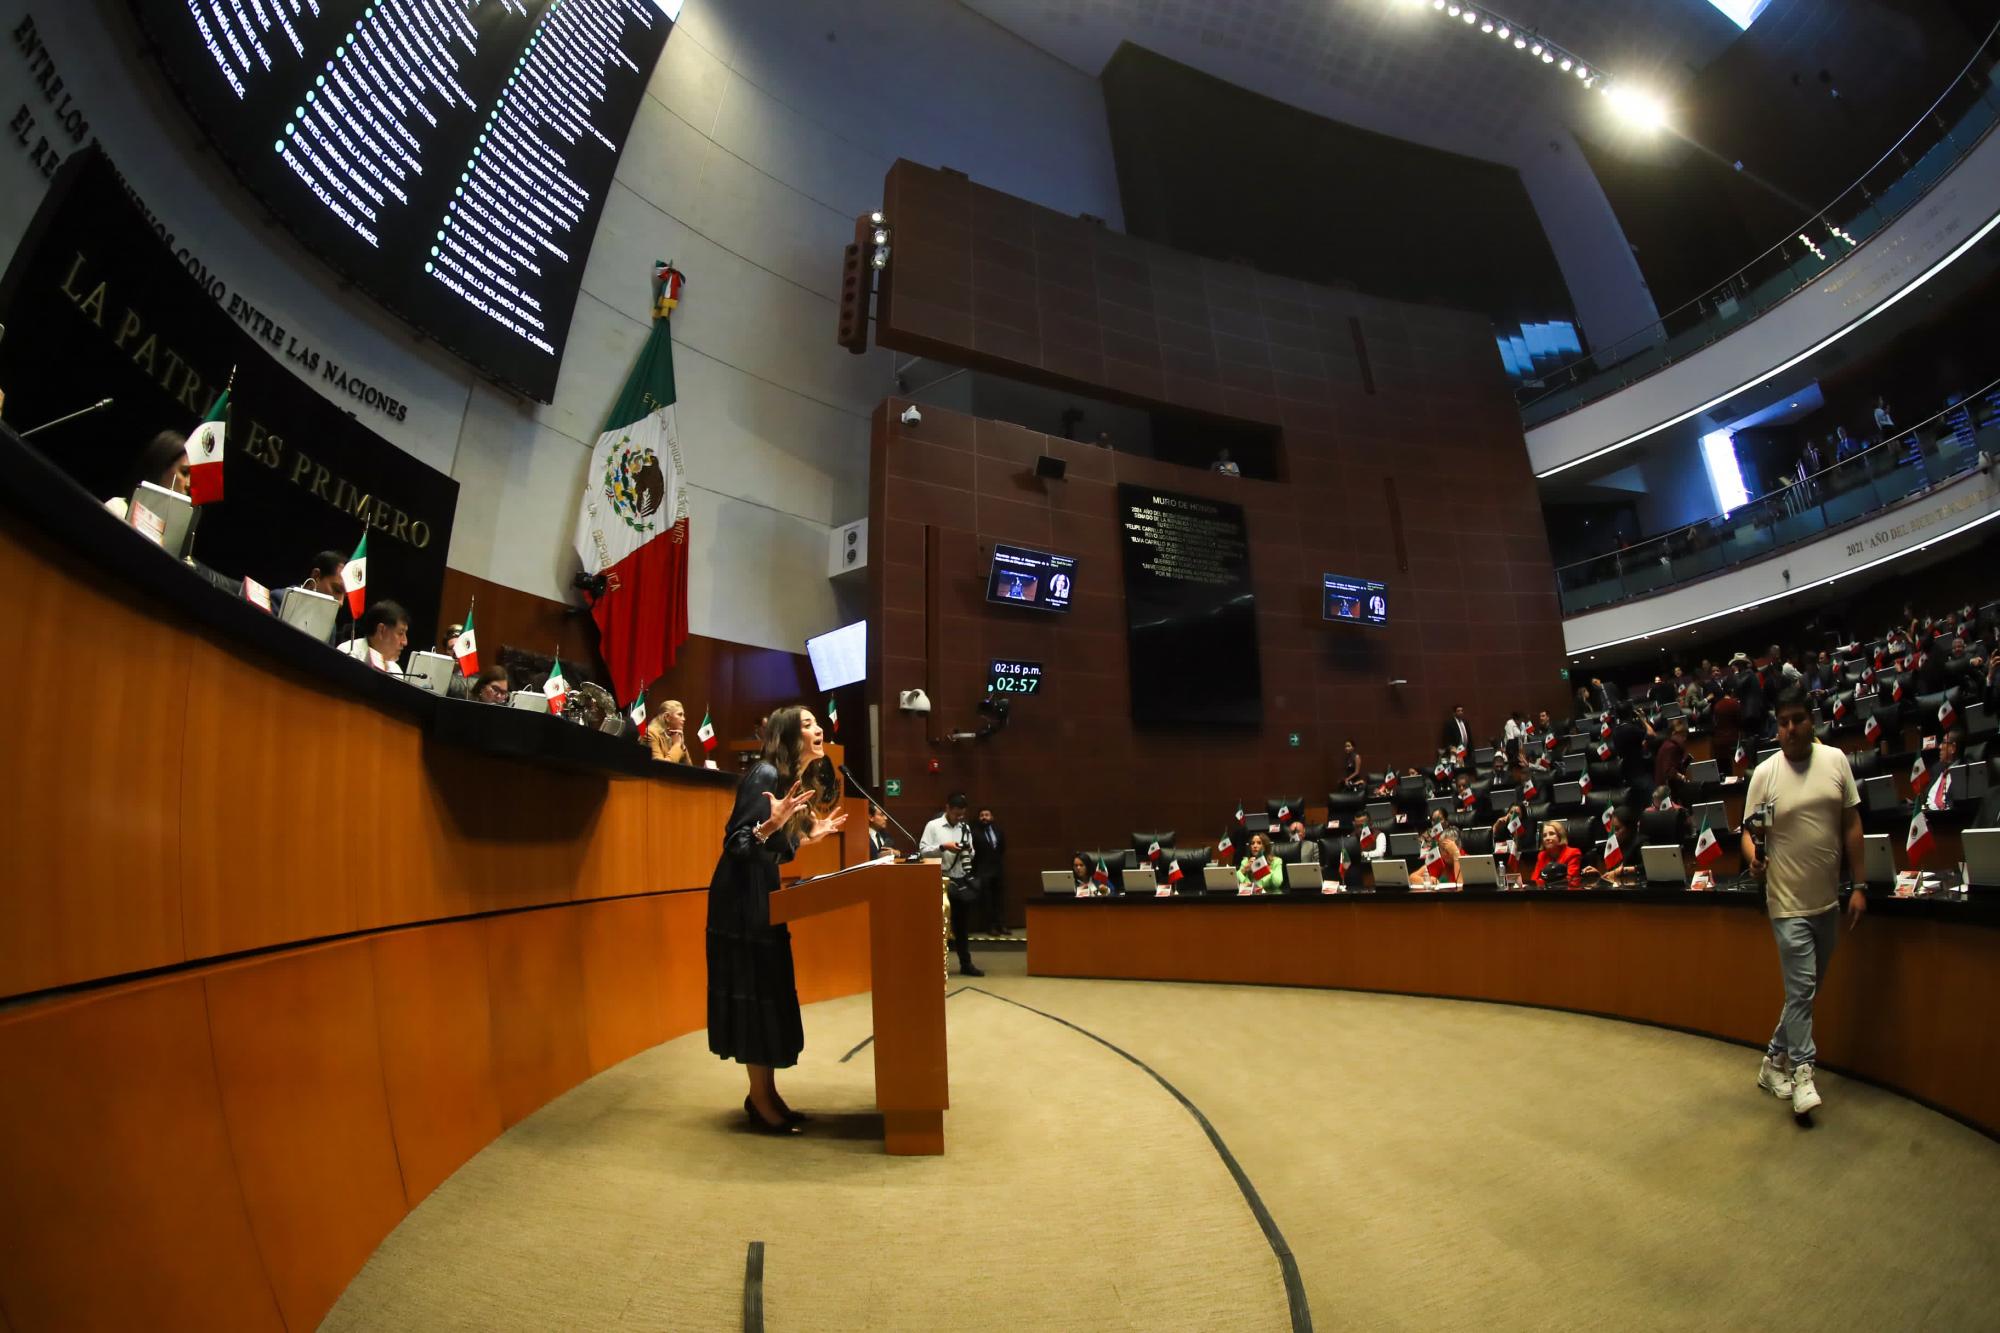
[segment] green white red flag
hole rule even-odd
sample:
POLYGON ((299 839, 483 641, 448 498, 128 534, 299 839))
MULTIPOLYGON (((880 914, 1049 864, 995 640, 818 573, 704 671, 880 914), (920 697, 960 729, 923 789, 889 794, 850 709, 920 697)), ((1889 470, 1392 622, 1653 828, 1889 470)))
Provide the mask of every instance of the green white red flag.
POLYGON ((367 578, 367 537, 364 533, 359 543, 342 568, 340 576, 351 616, 358 620, 365 610, 367 578))
POLYGON ((451 641, 450 647, 462 674, 475 677, 480 671, 474 623, 474 609, 470 606, 460 634, 451 641))
POLYGON ((709 712, 705 709, 704 716, 697 732, 697 737, 705 751, 712 751, 718 746, 718 739, 709 712))
POLYGON ((547 698, 550 713, 560 715, 563 711, 569 688, 558 657, 553 660, 552 670, 544 685, 544 693, 547 698))
POLYGON ((215 401, 202 421, 188 438, 186 450, 190 468, 189 501, 196 507, 224 499, 224 452, 229 391, 226 387, 215 401))

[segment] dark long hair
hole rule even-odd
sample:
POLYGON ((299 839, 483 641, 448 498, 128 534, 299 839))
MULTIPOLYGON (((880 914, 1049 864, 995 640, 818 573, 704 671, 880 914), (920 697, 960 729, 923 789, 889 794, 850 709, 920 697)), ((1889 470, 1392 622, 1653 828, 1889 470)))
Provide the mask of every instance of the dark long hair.
POLYGON ((833 804, 834 794, 826 789, 831 777, 831 763, 816 764, 807 758, 803 736, 802 718, 807 710, 798 705, 790 705, 773 711, 765 721, 761 734, 762 743, 761 758, 777 770, 777 790, 781 797, 797 782, 803 779, 815 787, 813 806, 798 812, 786 826, 787 833, 797 836, 809 827, 816 807, 823 811, 833 804))

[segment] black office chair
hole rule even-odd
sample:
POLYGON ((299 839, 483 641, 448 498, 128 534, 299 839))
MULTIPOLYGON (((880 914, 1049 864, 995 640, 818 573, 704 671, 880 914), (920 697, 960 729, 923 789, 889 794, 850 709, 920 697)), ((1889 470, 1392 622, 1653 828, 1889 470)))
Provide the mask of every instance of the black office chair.
POLYGON ((1184 891, 1194 891, 1201 889, 1204 869, 1212 860, 1212 849, 1203 847, 1164 851, 1160 871, 1163 881, 1171 865, 1179 864, 1183 877, 1180 888, 1184 891))
POLYGON ((1686 810, 1671 810, 1645 811, 1640 816, 1639 825, 1642 845, 1676 845, 1684 843, 1688 839, 1686 810))
POLYGON ((1272 857, 1282 863, 1294 864, 1300 862, 1305 844, 1299 841, 1287 841, 1272 843, 1272 857))
POLYGON ((1881 772, 1882 760, 1880 752, 1871 749, 1849 753, 1850 766, 1857 781, 1862 781, 1881 772))
POLYGON ((1340 790, 1328 793, 1327 804, 1329 821, 1350 822, 1354 814, 1365 808, 1368 799, 1363 793, 1340 790))
POLYGON ((1598 818, 1593 816, 1569 817, 1564 823, 1569 845, 1580 850, 1587 861, 1591 859, 1594 849, 1601 843, 1603 836, 1603 826, 1598 818))
POLYGON ((1463 853, 1471 855, 1490 855, 1493 851, 1493 832, 1490 825, 1481 824, 1467 828, 1460 834, 1460 845, 1463 853))
POLYGON ((1131 835, 1131 844, 1139 862, 1147 861, 1148 850, 1156 840, 1164 852, 1174 847, 1176 835, 1174 830, 1149 831, 1134 831, 1131 835))

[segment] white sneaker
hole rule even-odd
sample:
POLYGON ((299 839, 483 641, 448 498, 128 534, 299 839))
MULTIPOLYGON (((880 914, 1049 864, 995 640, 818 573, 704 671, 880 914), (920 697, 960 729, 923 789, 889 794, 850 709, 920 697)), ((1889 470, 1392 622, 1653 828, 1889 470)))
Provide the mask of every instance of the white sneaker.
POLYGON ((1759 1087, 1780 1098, 1791 1098, 1794 1092, 1794 1084, 1792 1074, 1778 1066, 1767 1055, 1763 1060, 1757 1082, 1759 1087))
POLYGON ((1822 1100, 1815 1088, 1813 1065, 1804 1064, 1796 1067, 1792 1072, 1792 1086, 1791 1090, 1792 1108, 1795 1115, 1802 1115, 1821 1105, 1822 1100))

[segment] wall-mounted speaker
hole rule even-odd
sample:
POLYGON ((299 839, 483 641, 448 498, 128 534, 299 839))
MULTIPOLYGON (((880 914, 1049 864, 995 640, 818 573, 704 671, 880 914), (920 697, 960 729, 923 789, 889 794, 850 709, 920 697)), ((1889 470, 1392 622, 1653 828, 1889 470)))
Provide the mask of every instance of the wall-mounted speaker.
POLYGON ((866 518, 829 530, 828 578, 831 578, 865 569, 867 561, 867 521, 866 518))
POLYGON ((1066 460, 1044 454, 1037 457, 1035 469, 1035 475, 1040 478, 1060 480, 1066 476, 1066 460))

